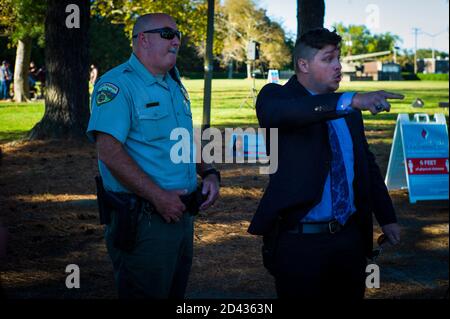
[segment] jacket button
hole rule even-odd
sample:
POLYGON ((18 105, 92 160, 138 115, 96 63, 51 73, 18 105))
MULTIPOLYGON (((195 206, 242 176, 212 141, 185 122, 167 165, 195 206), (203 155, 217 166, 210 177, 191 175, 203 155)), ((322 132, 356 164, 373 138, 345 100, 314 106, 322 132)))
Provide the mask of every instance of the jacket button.
POLYGON ((323 111, 323 107, 321 106, 316 106, 314 109, 314 111, 319 112, 319 111, 323 111))

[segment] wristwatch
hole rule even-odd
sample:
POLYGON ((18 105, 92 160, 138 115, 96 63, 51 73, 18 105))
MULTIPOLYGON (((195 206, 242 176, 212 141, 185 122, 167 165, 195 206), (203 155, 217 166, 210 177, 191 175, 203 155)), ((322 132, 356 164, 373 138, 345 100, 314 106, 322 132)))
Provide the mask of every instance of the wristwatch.
POLYGON ((221 176, 219 171, 214 168, 210 168, 206 170, 199 174, 203 180, 205 177, 211 174, 213 174, 217 176, 219 183, 221 182, 221 176))

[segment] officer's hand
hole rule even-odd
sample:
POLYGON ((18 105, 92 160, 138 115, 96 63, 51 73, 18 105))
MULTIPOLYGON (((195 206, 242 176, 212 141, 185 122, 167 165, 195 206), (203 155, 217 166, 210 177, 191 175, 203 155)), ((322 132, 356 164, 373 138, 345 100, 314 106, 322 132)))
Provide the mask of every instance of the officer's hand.
POLYGON ((182 202, 179 196, 187 193, 187 190, 178 190, 168 191, 162 190, 156 197, 153 202, 157 211, 167 223, 174 222, 178 222, 182 216, 182 215, 186 208, 182 202))
POLYGON ((382 226, 382 230, 385 235, 387 236, 388 240, 391 245, 395 245, 399 243, 400 241, 400 228, 397 223, 392 223, 390 224, 389 224, 382 226))
POLYGON ((356 93, 353 98, 351 106, 356 109, 364 110, 368 110, 374 115, 375 115, 383 111, 390 111, 391 106, 387 99, 403 99, 404 97, 403 95, 382 91, 375 91, 377 92, 361 93, 356 93))
POLYGON ((207 199, 206 200, 200 207, 201 210, 207 209, 209 207, 216 201, 219 195, 219 190, 220 188, 219 181, 216 175, 212 174, 208 175, 207 175, 203 181, 203 185, 202 192, 203 195, 208 195, 207 199))

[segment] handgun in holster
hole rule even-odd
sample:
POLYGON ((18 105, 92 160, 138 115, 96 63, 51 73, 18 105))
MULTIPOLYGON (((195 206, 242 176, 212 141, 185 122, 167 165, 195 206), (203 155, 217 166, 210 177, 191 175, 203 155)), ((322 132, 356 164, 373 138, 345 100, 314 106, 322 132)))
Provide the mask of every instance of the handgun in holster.
POLYGON ((99 212, 100 224, 105 225, 109 225, 111 221, 111 209, 110 205, 106 202, 105 194, 106 190, 104 188, 102 179, 100 176, 96 176, 95 179, 96 183, 97 197, 98 208, 99 212))
POLYGON ((206 200, 208 196, 203 194, 202 192, 203 184, 201 184, 201 185, 197 187, 196 191, 191 194, 187 195, 180 195, 180 199, 186 207, 186 211, 188 211, 190 215, 194 216, 198 214, 200 207, 206 200))
POLYGON ((135 246, 137 238, 137 232, 139 216, 143 208, 143 201, 137 196, 133 194, 119 194, 105 190, 103 184, 101 177, 97 176, 95 178, 97 186, 97 193, 100 219, 100 223, 108 225, 111 223, 111 216, 112 212, 116 212, 116 228, 114 236, 114 246, 119 249, 128 252, 132 251, 135 246))

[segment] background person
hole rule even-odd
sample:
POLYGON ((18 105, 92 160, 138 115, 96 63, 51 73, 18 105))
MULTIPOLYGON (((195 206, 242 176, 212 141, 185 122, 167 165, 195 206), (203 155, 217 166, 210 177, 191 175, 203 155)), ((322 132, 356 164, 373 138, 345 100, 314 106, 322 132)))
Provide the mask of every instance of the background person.
POLYGON ((9 95, 10 90, 10 86, 13 78, 13 75, 10 69, 10 65, 9 65, 8 61, 4 60, 3 62, 2 60, 2 65, 0 67, 0 99, 10 99, 10 93, 9 95))

